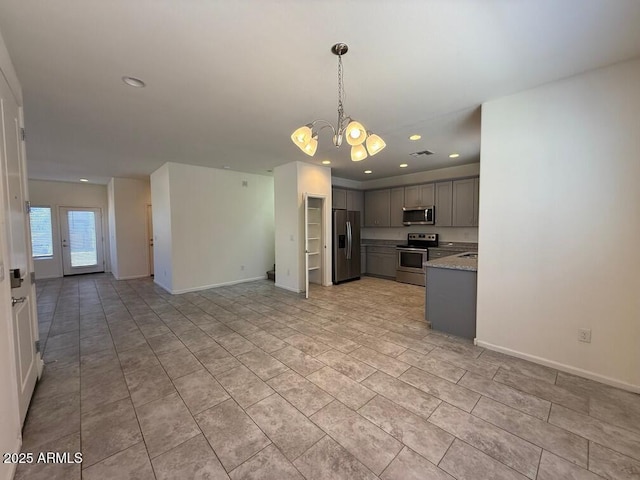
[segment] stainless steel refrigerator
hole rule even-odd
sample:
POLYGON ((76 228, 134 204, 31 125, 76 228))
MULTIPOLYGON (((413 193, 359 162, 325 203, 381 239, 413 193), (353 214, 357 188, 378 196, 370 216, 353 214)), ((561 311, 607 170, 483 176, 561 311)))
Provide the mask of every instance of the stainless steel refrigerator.
POLYGON ((332 280, 334 284, 346 281, 360 278, 361 272, 360 241, 360 212, 335 209, 333 213, 333 267, 332 280))

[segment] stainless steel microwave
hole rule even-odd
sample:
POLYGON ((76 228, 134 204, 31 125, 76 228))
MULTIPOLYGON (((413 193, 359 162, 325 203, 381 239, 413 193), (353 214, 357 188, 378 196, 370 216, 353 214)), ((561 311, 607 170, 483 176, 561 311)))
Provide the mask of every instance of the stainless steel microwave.
POLYGON ((403 225, 433 225, 435 221, 435 212, 434 206, 420 206, 416 207, 403 207, 403 225))

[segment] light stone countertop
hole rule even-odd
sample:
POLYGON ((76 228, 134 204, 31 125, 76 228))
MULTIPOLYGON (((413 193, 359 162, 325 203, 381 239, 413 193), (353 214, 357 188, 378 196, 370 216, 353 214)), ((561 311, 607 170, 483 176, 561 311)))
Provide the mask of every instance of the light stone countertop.
POLYGON ((467 254, 477 254, 477 252, 465 252, 458 254, 424 262, 423 266, 428 267, 472 271, 477 271, 477 257, 475 258, 463 257, 467 254))
POLYGON ((361 239, 361 246, 367 246, 384 247, 395 248, 399 244, 404 242, 401 240, 392 240, 370 239, 361 239))
MULTIPOLYGON (((429 247, 450 251, 454 251, 462 253, 472 251, 477 252, 478 244, 469 242, 449 242, 441 241, 437 247, 429 247)), ((406 239, 386 240, 388 239, 361 239, 361 246, 391 247, 395 247, 398 245, 407 243, 406 239)))
POLYGON ((438 249, 450 251, 458 251, 456 252, 464 253, 472 251, 477 252, 478 248, 478 243, 462 242, 443 242, 441 241, 437 247, 433 247, 434 249, 438 249))

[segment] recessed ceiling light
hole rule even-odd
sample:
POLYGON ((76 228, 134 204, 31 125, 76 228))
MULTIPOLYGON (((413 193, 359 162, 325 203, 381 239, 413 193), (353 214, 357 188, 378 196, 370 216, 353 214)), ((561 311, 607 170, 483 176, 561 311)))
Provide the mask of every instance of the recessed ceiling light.
POLYGON ((322 163, 323 165, 327 165, 331 164, 331 161, 329 160, 323 160, 322 163))
POLYGON ((421 139, 421 135, 417 134, 414 134, 408 137, 408 138, 413 141, 415 141, 421 139))
POLYGON ((143 80, 133 77, 127 76, 123 76, 125 77, 122 77, 123 82, 128 85, 135 88, 142 88, 146 86, 145 82, 143 80))
POLYGON ((453 153, 449 155, 449 158, 458 158, 460 155, 457 153, 453 153))
POLYGON ((230 166, 223 166, 224 169, 230 169, 230 166))
POLYGON ((83 182, 88 182, 89 180, 85 178, 80 178, 80 181, 83 182))
POLYGON ((365 170, 364 173, 367 174, 371 174, 372 172, 372 170, 365 170))
POLYGON ((408 164, 404 163, 403 163, 399 165, 401 167, 399 168, 404 168, 408 167, 408 164))

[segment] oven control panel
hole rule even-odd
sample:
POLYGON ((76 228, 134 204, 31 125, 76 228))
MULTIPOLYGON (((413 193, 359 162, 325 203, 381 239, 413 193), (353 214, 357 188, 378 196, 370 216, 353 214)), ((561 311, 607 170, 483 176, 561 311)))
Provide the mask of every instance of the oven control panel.
POLYGON ((407 243, 409 246, 426 248, 438 246, 438 234, 422 233, 409 233, 407 237, 407 243))
POLYGON ((411 241, 428 241, 432 242, 437 241, 438 234, 415 233, 414 233, 409 233, 408 236, 408 240, 411 241))

